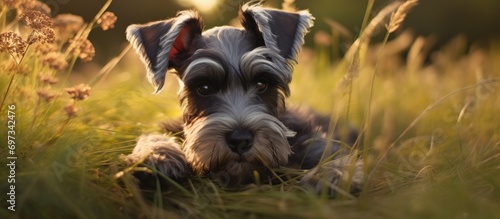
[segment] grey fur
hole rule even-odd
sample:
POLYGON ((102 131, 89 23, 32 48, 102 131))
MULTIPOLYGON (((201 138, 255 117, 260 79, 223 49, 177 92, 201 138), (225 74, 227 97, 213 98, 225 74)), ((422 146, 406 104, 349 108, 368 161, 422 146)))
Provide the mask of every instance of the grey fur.
POLYGON ((149 82, 156 88, 156 92, 160 92, 163 87, 166 73, 168 69, 169 54, 172 49, 174 42, 188 21, 200 19, 195 11, 183 11, 178 13, 178 16, 174 19, 154 22, 143 25, 130 25, 126 31, 126 37, 140 56, 142 61, 147 66, 147 77, 149 82), (146 42, 140 31, 143 30, 152 25, 158 25, 162 27, 161 33, 158 37, 157 42, 155 42, 157 48, 153 55, 149 55, 145 45, 150 42, 146 42), (151 63, 151 59, 156 59, 155 64, 151 63))
POLYGON ((274 50, 279 53, 285 58, 292 60, 296 60, 297 56, 300 51, 300 47, 304 44, 304 36, 313 25, 314 17, 306 10, 301 11, 294 13, 288 13, 283 11, 263 8, 259 5, 246 4, 242 8, 242 12, 251 14, 263 34, 263 36, 266 46, 274 50), (297 23, 294 33, 280 33, 280 30, 285 28, 279 26, 284 24, 290 20, 289 15, 298 16, 297 23), (280 48, 278 41, 290 41, 288 46, 281 46, 280 48))
MULTIPOLYGON (((283 166, 302 169, 312 169, 324 158, 334 155, 338 158, 347 154, 348 150, 325 139, 328 134, 329 118, 318 115, 308 110, 291 110, 286 107, 285 100, 290 94, 289 84, 292 79, 293 63, 296 58, 302 44, 304 35, 312 25, 313 17, 306 11, 295 13, 263 8, 257 5, 244 5, 242 9, 245 29, 224 26, 210 29, 201 34, 186 22, 203 23, 195 12, 183 12, 176 18, 161 22, 131 26, 127 31, 127 36, 148 69, 148 77, 157 90, 162 88, 166 70, 174 68, 181 82, 181 87, 178 94, 183 113, 183 125, 169 132, 183 132, 183 144, 179 144, 171 137, 156 135, 142 136, 132 154, 127 156, 130 162, 138 162, 146 156, 145 163, 156 167, 156 169, 167 176, 180 180, 193 174, 225 178, 224 185, 252 183, 254 172, 258 172, 265 176, 271 169, 283 166), (235 146, 228 139, 234 131, 246 132, 250 138, 235 146), (182 45, 174 52, 170 52, 183 33, 182 45), (165 33, 158 39, 150 39, 159 33, 165 33), (282 26, 291 24, 297 25, 293 27, 282 26), (143 36, 149 37, 146 41, 143 36)), ((349 162, 338 161, 329 164, 325 168, 317 167, 308 173, 303 179, 303 185, 319 186, 324 180, 318 180, 319 176, 328 175, 327 180, 333 184, 351 174, 344 170, 349 162)), ((352 144, 356 136, 346 137, 335 135, 336 139, 345 140, 347 144, 352 144)), ((361 183, 360 168, 356 168, 354 176, 356 186, 361 183)))
POLYGON ((130 155, 126 156, 130 162, 136 162, 140 160, 144 160, 143 162, 155 168, 160 172, 175 179, 179 179, 184 178, 190 175, 191 171, 180 145, 177 143, 175 138, 162 135, 144 135, 139 138, 136 146, 130 155))

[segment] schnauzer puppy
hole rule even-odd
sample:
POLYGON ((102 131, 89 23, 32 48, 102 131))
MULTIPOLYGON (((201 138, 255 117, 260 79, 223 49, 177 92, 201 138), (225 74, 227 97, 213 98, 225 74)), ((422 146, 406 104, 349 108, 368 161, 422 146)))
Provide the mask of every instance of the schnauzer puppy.
MULTIPOLYGON (((311 169, 302 179, 303 183, 321 189, 325 184, 333 186, 340 181, 350 177, 352 183, 351 190, 359 189, 363 178, 360 161, 350 162, 346 155, 350 149, 343 149, 338 142, 326 139, 330 118, 305 110, 291 110, 286 107, 285 100, 290 94, 289 84, 292 78, 293 65, 304 41, 304 36, 312 26, 314 19, 308 11, 290 12, 266 8, 253 4, 247 4, 240 7, 239 14, 242 28, 223 26, 203 31, 203 21, 195 11, 181 11, 175 18, 141 25, 130 25, 127 30, 127 37, 145 65, 149 82, 160 92, 164 84, 166 72, 174 69, 181 86, 178 95, 184 118, 178 125, 169 125, 171 133, 182 133, 182 139, 160 135, 144 135, 139 138, 137 145, 128 157, 130 162, 142 162, 155 167, 157 171, 175 180, 181 180, 191 175, 206 175, 223 180, 226 185, 251 183, 255 175, 268 176, 271 169, 281 167, 311 169), (317 167, 322 158, 337 157, 332 161, 317 167), (353 166, 350 171, 345 170, 347 166, 353 166)), ((351 145, 358 135, 353 131, 349 137, 335 137, 351 145)))

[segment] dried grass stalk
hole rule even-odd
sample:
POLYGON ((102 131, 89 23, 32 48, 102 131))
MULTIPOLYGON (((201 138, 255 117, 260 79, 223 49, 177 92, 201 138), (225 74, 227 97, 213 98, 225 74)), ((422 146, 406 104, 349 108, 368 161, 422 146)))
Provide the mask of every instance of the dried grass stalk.
POLYGON ((398 29, 400 28, 410 10, 418 4, 418 0, 408 0, 402 4, 397 10, 396 12, 391 14, 391 17, 389 22, 386 26, 387 29, 389 33, 393 33, 394 32, 398 29))
POLYGON ((370 41, 371 36, 375 33, 377 29, 389 15, 397 9, 402 3, 398 1, 392 3, 384 8, 373 18, 353 44, 351 46, 347 52, 344 58, 346 60, 352 60, 353 56, 361 46, 362 46, 369 43, 370 41))

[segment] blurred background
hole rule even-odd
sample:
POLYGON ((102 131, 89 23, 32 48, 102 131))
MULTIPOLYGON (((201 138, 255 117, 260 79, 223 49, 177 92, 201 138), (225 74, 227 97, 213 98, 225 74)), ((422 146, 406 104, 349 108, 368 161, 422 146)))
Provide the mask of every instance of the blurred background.
MULTIPOLYGON (((431 36, 434 40, 433 50, 437 49, 453 38, 460 35, 468 43, 488 42, 500 36, 500 0, 421 0, 419 5, 408 16, 403 29, 412 30, 415 36, 431 36)), ((127 26, 134 23, 141 23, 173 17, 177 11, 185 9, 197 9, 202 15, 208 28, 218 25, 224 25, 229 23, 236 17, 238 6, 247 1, 236 0, 121 0, 113 2, 109 10, 115 13, 118 18, 115 28, 107 31, 96 30, 91 33, 90 38, 96 48, 96 61, 103 63, 111 57, 116 55, 125 44, 125 36, 124 32, 127 26)), ((296 0, 295 3, 298 9, 309 9, 316 18, 315 26, 306 41, 308 46, 313 46, 315 33, 319 32, 332 33, 331 25, 341 25, 346 32, 337 45, 350 44, 350 38, 355 39, 359 33, 368 0, 330 0, 326 1, 312 0, 296 0)), ((46 3, 51 6, 54 14, 61 13, 70 13, 81 15, 88 23, 104 3, 104 0, 81 1, 77 0, 50 0, 46 3)), ((393 1, 389 0, 376 0, 371 17, 375 16, 377 12, 393 1)), ((265 4, 281 8, 282 1, 274 0, 267 0, 265 4)), ((344 51, 339 47, 339 57, 344 51)), ((379 36, 386 32, 380 31, 379 36)))

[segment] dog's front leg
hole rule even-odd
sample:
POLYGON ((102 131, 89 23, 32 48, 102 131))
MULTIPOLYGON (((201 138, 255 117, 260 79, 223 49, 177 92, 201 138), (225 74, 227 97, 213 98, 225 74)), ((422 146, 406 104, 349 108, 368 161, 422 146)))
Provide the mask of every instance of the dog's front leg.
POLYGON ((127 160, 131 163, 136 163, 141 161, 162 174, 175 180, 179 180, 188 177, 191 173, 191 169, 186 160, 184 153, 174 137, 170 137, 163 135, 144 135, 139 138, 136 146, 131 154, 126 156, 127 160))

